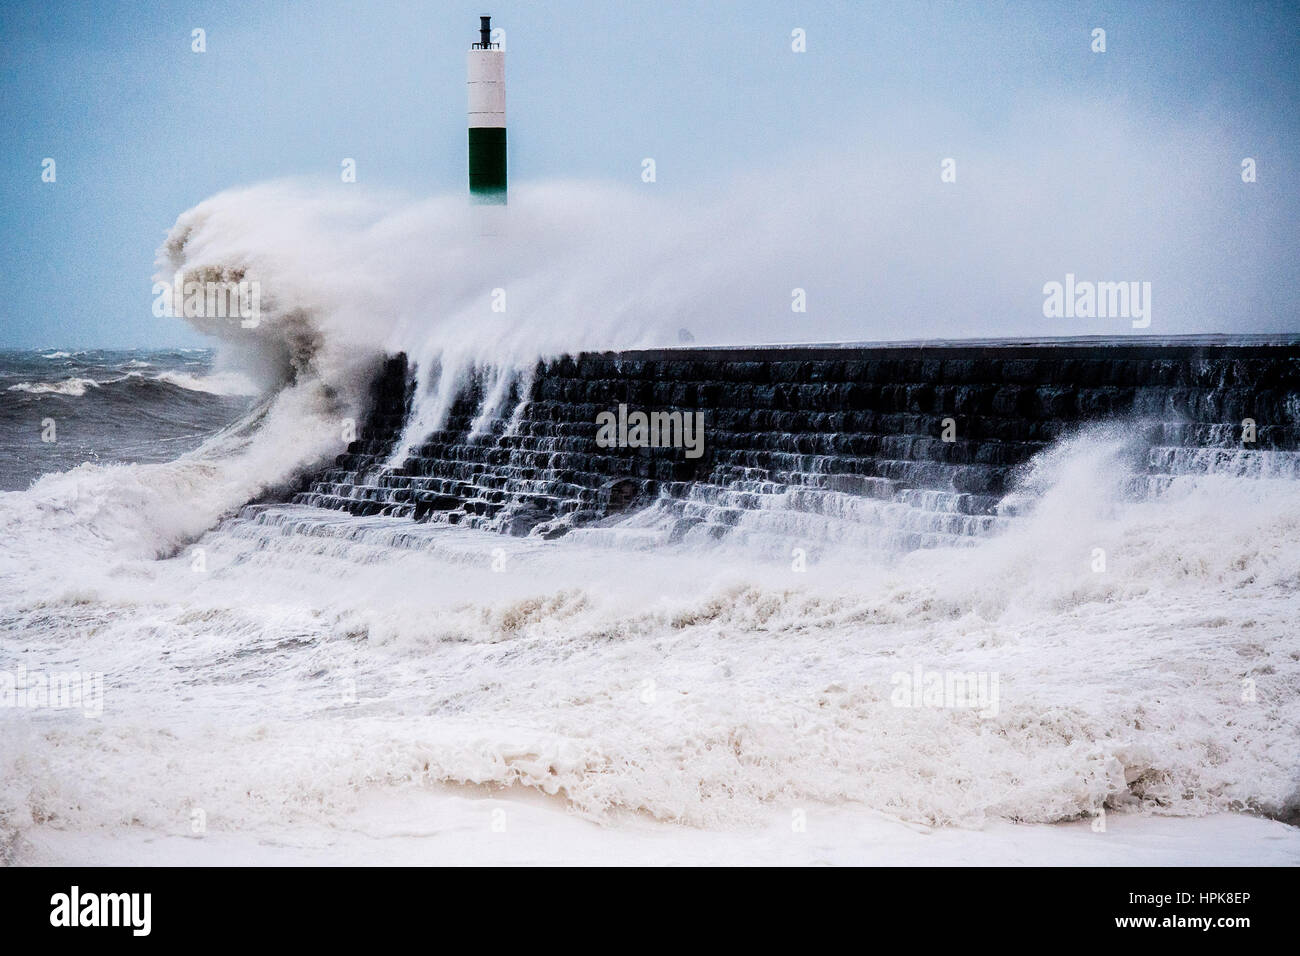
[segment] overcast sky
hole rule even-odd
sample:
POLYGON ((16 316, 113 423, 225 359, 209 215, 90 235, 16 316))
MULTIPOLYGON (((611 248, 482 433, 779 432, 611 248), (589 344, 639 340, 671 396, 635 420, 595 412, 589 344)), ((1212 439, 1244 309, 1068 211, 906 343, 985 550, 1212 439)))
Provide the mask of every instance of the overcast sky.
MULTIPOLYGON (((1078 152, 1080 130, 1053 127, 1055 104, 1080 104, 1086 117, 1113 106, 1138 128, 1174 123, 1205 141, 1195 165, 1232 204, 1222 231, 1199 240, 1230 243, 1223 255, 1260 258, 1277 291, 1245 299, 1250 315, 1225 317, 1225 328, 1296 329, 1300 161, 1300 5, 1258 3, 997 3, 581 2, 263 2, 250 3, 7 3, 0 27, 3 111, 0 190, 0 347, 201 345, 203 339, 150 311, 154 252, 179 213, 222 189, 286 176, 318 180, 321 188, 398 191, 413 197, 465 190, 465 53, 483 12, 506 30, 511 182, 565 178, 640 186, 642 157, 655 157, 662 196, 722 195, 736 179, 798 168, 801 157, 815 152, 849 162, 899 148, 937 158, 973 154, 1014 162, 1030 140, 1049 152, 1056 136, 1078 152), (1238 166, 1243 156, 1257 159, 1260 180, 1243 193, 1238 166), (356 159, 358 183, 340 182, 342 159, 356 159), (791 51, 791 31, 806 30, 806 54, 791 51), (56 160, 57 182, 41 182, 43 159, 56 160), (206 31, 206 53, 191 52, 193 28, 206 31), (1095 27, 1106 29, 1106 53, 1090 50, 1095 27)), ((1143 141, 1144 163, 1168 163, 1171 195, 1194 204, 1206 181, 1179 178, 1180 156, 1160 156, 1159 136, 1143 141)), ((1114 168, 1117 190, 1126 170, 1114 168)))

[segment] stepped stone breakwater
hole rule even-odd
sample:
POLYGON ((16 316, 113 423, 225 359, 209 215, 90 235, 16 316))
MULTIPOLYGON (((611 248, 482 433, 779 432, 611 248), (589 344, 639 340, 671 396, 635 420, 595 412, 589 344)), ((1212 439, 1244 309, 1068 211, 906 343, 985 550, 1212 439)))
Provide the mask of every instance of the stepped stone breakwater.
POLYGON ((750 348, 694 348, 581 354, 548 359, 504 386, 497 370, 480 370, 462 384, 444 420, 429 435, 407 435, 408 456, 393 456, 415 403, 413 375, 404 356, 389 358, 373 385, 373 408, 358 437, 332 466, 308 478, 292 502, 369 516, 466 525, 520 535, 596 534, 614 522, 641 529, 648 543, 733 536, 775 544, 796 535, 815 542, 865 544, 897 550, 969 542, 1015 518, 1009 498, 1019 466, 1055 441, 1092 422, 1116 421, 1134 438, 1136 452, 1130 491, 1137 496, 1163 493, 1180 480, 1219 471, 1245 477, 1300 476, 1300 336, 1203 337, 944 342, 750 348), (630 423, 632 411, 662 422, 702 414, 702 449, 597 437, 612 414, 630 423))

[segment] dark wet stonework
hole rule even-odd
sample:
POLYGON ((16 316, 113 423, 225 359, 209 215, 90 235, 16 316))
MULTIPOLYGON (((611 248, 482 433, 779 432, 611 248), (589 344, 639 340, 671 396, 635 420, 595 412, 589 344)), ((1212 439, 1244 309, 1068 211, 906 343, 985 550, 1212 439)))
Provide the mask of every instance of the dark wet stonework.
POLYGON ((783 507, 836 517, 857 514, 846 497, 896 504, 905 518, 890 528, 893 547, 922 547, 991 532, 1002 520, 998 506, 1022 464, 1051 443, 1089 423, 1118 419, 1143 446, 1136 491, 1157 490, 1177 477, 1215 470, 1295 476, 1300 434, 1300 338, 1258 337, 976 343, 967 342, 643 351, 583 354, 538 363, 529 386, 516 382, 481 422, 486 385, 480 377, 464 384, 443 427, 418 441, 402 464, 387 465, 414 401, 412 377, 403 355, 388 359, 373 385, 371 413, 357 440, 329 467, 307 480, 292 501, 323 508, 553 537, 652 505, 675 522, 673 537, 702 530, 717 538, 780 495, 783 507), (600 447, 597 417, 622 405, 645 412, 704 413, 703 454, 693 459, 681 447, 600 447))

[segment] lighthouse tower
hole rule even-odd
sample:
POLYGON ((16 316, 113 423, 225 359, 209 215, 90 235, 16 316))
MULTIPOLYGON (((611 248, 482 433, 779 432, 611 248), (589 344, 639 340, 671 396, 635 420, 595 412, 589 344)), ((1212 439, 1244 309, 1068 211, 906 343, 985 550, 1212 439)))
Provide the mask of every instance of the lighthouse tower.
POLYGON ((478 203, 506 204, 507 185, 505 102, 505 54, 500 45, 491 42, 490 16, 480 16, 480 41, 473 44, 467 56, 468 108, 468 151, 469 185, 471 200, 478 203))

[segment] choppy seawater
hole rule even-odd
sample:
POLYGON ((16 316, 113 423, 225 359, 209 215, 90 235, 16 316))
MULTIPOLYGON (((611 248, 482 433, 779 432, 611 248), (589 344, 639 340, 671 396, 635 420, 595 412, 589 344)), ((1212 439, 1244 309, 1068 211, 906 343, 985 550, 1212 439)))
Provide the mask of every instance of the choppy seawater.
POLYGON ((213 373, 213 352, 205 349, 157 350, 44 350, 0 350, 0 490, 22 489, 46 472, 65 471, 81 463, 152 462, 168 460, 190 450, 248 409, 251 384, 236 373, 213 373))
MULTIPOLYGON (((240 507, 340 449, 338 393, 301 378, 260 399, 237 395, 200 352, 65 356, 47 352, 5 366, 7 492, 0 495, 0 673, 100 675, 101 708, 6 707, 0 713, 0 841, 9 860, 71 859, 106 840, 194 839, 197 820, 214 840, 268 842, 291 830, 314 847, 348 841, 376 800, 386 801, 380 829, 411 857, 411 839, 495 822, 447 792, 545 795, 559 812, 622 831, 638 819, 684 826, 671 839, 695 848, 694 827, 726 832, 804 813, 852 835, 856 819, 958 829, 1094 820, 1099 813, 1196 817, 1226 813, 1295 820, 1300 742, 1300 481, 1205 473, 1155 501, 1124 500, 1125 460, 1113 430, 1085 433, 1050 450, 1036 465, 1037 504, 1026 519, 973 547, 892 556, 844 555, 800 571, 725 543, 644 551, 635 533, 549 542, 432 526, 406 537, 394 521, 279 506, 240 515, 240 507), (919 670, 997 675, 997 710, 896 706, 897 676, 919 670), (49 416, 75 446, 47 449, 32 433, 49 416), (1095 547, 1107 551, 1106 572, 1091 567, 1095 547)), ((518 818, 545 828, 547 815, 524 809, 518 818)))

